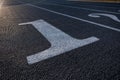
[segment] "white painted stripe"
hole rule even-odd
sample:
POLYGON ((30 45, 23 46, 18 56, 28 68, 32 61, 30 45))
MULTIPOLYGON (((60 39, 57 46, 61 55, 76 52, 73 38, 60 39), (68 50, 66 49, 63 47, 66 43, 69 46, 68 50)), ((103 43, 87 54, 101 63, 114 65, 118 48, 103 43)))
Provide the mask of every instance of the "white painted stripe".
MULTIPOLYGON (((116 7, 109 6, 105 6, 101 5, 103 6, 99 5, 91 5, 93 4, 89 5, 83 4, 85 5, 82 4, 78 4, 81 6, 87 6, 98 7, 102 7, 107 8, 105 7, 114 9, 118 8, 118 10, 120 6, 116 7)), ((54 2, 54 4, 58 4, 58 2, 54 2)), ((63 4, 63 5, 67 5, 68 4, 69 6, 68 2, 67 4, 63 4)), ((36 4, 38 3, 42 3, 40 2, 36 2, 36 4)), ((50 4, 51 4, 51 3, 50 2, 50 4)), ((71 4, 71 6, 72 6, 72 5, 71 4)))
POLYGON ((43 4, 53 5, 66 7, 77 9, 81 9, 91 11, 103 12, 108 13, 116 14, 120 14, 120 13, 108 11, 102 10, 91 9, 89 8, 77 7, 65 5, 54 4, 50 3, 45 3, 43 4))
POLYGON ((102 10, 93 9, 87 8, 79 7, 67 6, 69 7, 78 9, 82 9, 92 11, 102 12, 115 14, 120 14, 120 13, 108 11, 102 10))
POLYGON ((120 23, 120 21, 117 16, 110 14, 98 13, 92 13, 87 16, 98 18, 96 17, 100 17, 101 16, 99 15, 108 17, 114 20, 115 21, 120 23))
POLYGON ((105 25, 94 22, 87 20, 79 18, 66 14, 65 14, 51 10, 50 10, 46 8, 41 7, 30 4, 27 4, 27 5, 40 9, 50 12, 60 15, 74 19, 85 22, 99 26, 105 28, 110 29, 115 31, 120 32, 120 29, 114 28, 110 26, 105 25))
MULTIPOLYGON (((51 3, 41 3, 43 4, 56 5, 66 7, 74 8, 78 9, 82 9, 92 11, 103 12, 107 13, 120 14, 120 13, 108 11, 100 10, 93 9, 87 8, 79 7, 67 6, 69 5, 65 6, 67 5, 61 5, 57 4, 53 3, 55 4, 51 3)), ((24 3, 24 2, 19 1, 19 2, 24 3)), ((120 12, 119 9, 118 12, 120 12)), ((39 1, 38 3, 40 3, 39 1)), ((113 6, 112 8, 114 8, 113 6)))
POLYGON ((90 5, 81 5, 80 3, 80 6, 88 6, 97 7, 101 7, 106 8, 117 9, 115 8, 119 9, 119 7, 114 7, 106 6, 102 6, 90 5))
POLYGON ((80 39, 76 39, 63 32, 55 27, 48 23, 43 20, 38 20, 36 21, 24 23, 18 24, 21 25, 32 24, 39 32, 43 34, 46 39, 51 43, 51 47, 48 49, 44 51, 36 53, 37 54, 32 55, 27 57, 28 64, 32 64, 46 59, 59 55, 72 50, 77 48, 82 47, 86 45, 90 44, 99 40, 99 39, 95 37, 91 37, 84 39, 78 40, 80 39))
MULTIPOLYGON (((114 8, 115 8, 117 7, 110 6, 98 5, 87 4, 89 5, 87 6, 91 6, 102 7, 114 8)), ((116 6, 119 8, 120 6, 116 6)), ((92 3, 96 4, 93 2, 92 2, 92 3)), ((84 5, 86 5, 85 3, 84 5)), ((57 2, 56 1, 56 3, 57 3, 57 2)), ((80 5, 81 5, 81 4, 80 3, 80 5)), ((83 5, 83 4, 82 3, 82 5, 83 5)))

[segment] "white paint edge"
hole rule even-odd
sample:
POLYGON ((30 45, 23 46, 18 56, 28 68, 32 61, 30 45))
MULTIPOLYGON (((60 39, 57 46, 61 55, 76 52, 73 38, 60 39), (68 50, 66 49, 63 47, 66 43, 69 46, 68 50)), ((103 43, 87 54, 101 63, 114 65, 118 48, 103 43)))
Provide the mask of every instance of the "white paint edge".
POLYGON ((51 47, 41 52, 39 52, 35 54, 28 56, 27 57, 28 64, 33 64, 49 58, 59 55, 72 50, 77 48, 85 46, 93 43, 99 40, 98 38, 93 36, 88 38, 82 39, 76 39, 70 36, 62 31, 58 29, 52 25, 43 20, 38 20, 34 21, 25 23, 18 24, 21 25, 25 25, 30 24, 34 26, 40 33, 42 33, 43 36, 51 43, 51 47))
POLYGON ((118 17, 114 15, 110 14, 98 13, 92 13, 87 16, 96 18, 101 16, 105 16, 110 18, 115 21, 120 23, 120 21, 118 17))
POLYGON ((65 5, 56 4, 48 3, 44 3, 42 4, 54 5, 66 7, 77 9, 81 9, 91 11, 103 12, 108 13, 116 14, 120 14, 120 13, 108 11, 102 10, 93 9, 80 7, 71 6, 65 5))
POLYGON ((46 8, 41 7, 30 4, 26 4, 29 6, 37 8, 43 10, 53 13, 67 17, 81 21, 85 22, 99 26, 105 28, 115 31, 120 32, 120 29, 114 28, 110 26, 105 25, 94 22, 87 20, 79 18, 66 14, 65 14, 51 10, 50 10, 46 8))

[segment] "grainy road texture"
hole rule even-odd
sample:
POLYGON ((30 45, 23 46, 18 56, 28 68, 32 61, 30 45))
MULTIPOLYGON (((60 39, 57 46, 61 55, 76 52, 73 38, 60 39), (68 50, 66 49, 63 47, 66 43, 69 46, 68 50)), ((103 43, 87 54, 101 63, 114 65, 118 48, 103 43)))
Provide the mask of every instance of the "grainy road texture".
POLYGON ((120 6, 119 4, 111 3, 101 3, 75 2, 54 0, 54 1, 50 0, 38 2, 36 2, 28 4, 25 2, 21 2, 18 0, 5 0, 0 8, 0 80, 120 80, 120 24, 120 6), (38 31, 34 27, 33 25, 23 25, 21 26, 17 24, 33 21, 41 19, 56 27, 58 29, 64 32, 74 38, 79 39, 84 39, 93 36, 99 38, 99 41, 93 43, 82 47, 77 48, 60 55, 44 60, 34 64, 29 65, 26 57, 32 55, 36 54, 37 52, 41 52, 51 47, 51 43, 38 31))

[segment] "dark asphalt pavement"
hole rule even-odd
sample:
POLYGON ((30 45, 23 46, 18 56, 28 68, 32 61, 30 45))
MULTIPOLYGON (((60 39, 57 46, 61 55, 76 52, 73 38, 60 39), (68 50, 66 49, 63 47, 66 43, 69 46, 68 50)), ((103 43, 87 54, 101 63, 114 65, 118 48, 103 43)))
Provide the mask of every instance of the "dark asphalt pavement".
MULTIPOLYGON (((81 2, 59 1, 44 1, 40 3, 28 3, 30 4, 18 1, 20 0, 5 0, 4 2, 0 8, 0 80, 120 80, 120 14, 119 9, 120 11, 120 5, 116 3, 103 3, 81 2), (71 50, 59 55, 43 60, 33 64, 28 64, 27 57, 28 56, 33 55, 39 52, 41 52, 51 47, 51 44, 49 40, 32 25, 31 24, 25 25, 18 25, 21 23, 29 22, 37 20, 39 20, 41 19, 47 22, 68 35, 76 39, 85 39, 93 36, 99 39, 99 40, 93 43, 71 50)), ((53 36, 59 35, 60 34, 55 33, 57 34, 53 36)))

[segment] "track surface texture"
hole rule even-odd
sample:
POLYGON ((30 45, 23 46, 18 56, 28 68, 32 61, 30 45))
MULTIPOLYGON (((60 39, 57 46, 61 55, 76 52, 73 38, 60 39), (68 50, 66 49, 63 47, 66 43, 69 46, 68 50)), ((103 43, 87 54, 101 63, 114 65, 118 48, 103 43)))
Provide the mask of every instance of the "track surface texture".
MULTIPOLYGON (((0 2, 0 80, 120 80, 120 3, 85 2, 79 2, 59 0, 40 0, 36 1, 32 0, 5 0, 0 2), (71 47, 72 46, 79 44, 79 42, 74 44, 67 42, 72 39, 79 40, 83 40, 91 37, 95 37, 97 40, 81 47, 77 47, 73 49, 71 47), (42 52, 49 48, 54 49, 52 48, 56 48, 50 52, 45 52, 46 59, 40 60, 42 52), (58 42, 61 46, 57 48, 51 44, 50 40, 54 40, 55 37, 56 46, 58 42), (35 59, 39 61, 35 62, 31 57, 28 61, 28 56, 34 55, 38 53, 39 55, 35 59), (53 29, 50 33, 50 27, 55 30, 56 28, 60 32, 61 30, 62 34, 58 33, 54 34, 53 29), (47 31, 43 31, 43 33, 36 28, 35 29, 35 25, 39 27, 40 26, 47 31), (56 39, 56 36, 62 35, 63 32, 65 34, 71 38, 61 36, 56 39), (61 54, 54 56, 49 56, 49 53, 52 54, 53 51, 55 55, 59 53, 61 54), (23 24, 27 22, 31 22, 35 21, 37 22, 33 25, 31 23, 23 24), (29 62, 29 60, 34 62, 31 65, 29 62), (63 50, 65 45, 66 50, 67 51, 63 50), (49 35, 49 39, 45 37, 49 35), (67 47, 71 48, 70 51, 67 47)), ((85 43, 81 43, 80 46, 83 44, 85 43)), ((89 40, 85 42, 86 44, 89 40)))

